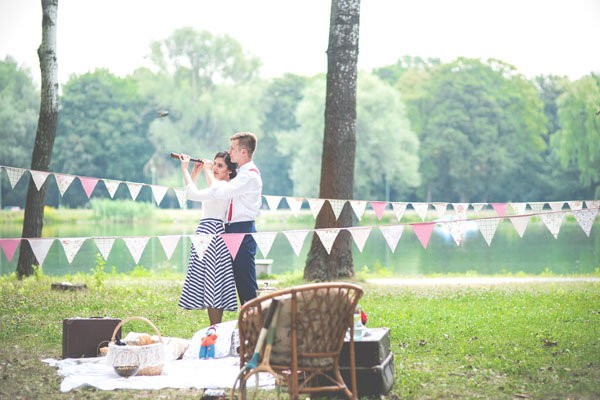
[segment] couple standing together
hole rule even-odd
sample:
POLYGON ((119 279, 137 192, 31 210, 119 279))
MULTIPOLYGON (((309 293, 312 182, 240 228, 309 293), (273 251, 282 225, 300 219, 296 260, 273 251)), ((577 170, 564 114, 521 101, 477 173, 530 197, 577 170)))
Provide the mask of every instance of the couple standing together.
POLYGON ((186 186, 186 195, 189 200, 203 202, 203 215, 195 234, 215 234, 204 254, 199 254, 192 245, 188 269, 179 304, 183 309, 207 309, 211 326, 221 322, 223 311, 237 311, 236 288, 241 305, 256 297, 257 288, 255 261, 257 246, 253 236, 247 233, 256 232, 254 221, 259 214, 259 209, 262 203, 262 182, 259 171, 252 159, 257 143, 256 135, 249 132, 239 132, 230 137, 230 147, 228 151, 215 154, 214 161, 205 160, 201 163, 195 163, 190 175, 188 169, 190 157, 184 154, 180 155, 181 166, 186 186), (236 256, 233 260, 222 237, 222 233, 246 233, 236 256), (204 172, 208 187, 201 190, 197 189, 195 182, 200 171, 204 172))

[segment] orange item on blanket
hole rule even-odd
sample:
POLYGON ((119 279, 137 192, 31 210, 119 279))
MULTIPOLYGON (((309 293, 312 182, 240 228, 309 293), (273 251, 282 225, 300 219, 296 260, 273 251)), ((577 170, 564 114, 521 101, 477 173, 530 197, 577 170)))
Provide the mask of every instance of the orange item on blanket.
POLYGON ((209 346, 215 344, 217 339, 217 335, 215 334, 211 334, 202 338, 201 345, 202 346, 209 346))

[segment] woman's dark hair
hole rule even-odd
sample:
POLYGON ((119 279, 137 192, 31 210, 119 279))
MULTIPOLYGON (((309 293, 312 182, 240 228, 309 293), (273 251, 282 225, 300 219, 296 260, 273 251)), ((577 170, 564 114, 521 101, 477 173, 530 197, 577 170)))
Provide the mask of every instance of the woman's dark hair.
POLYGON ((223 158, 226 164, 229 171, 230 180, 231 179, 235 178, 237 174, 237 163, 233 163, 230 158, 230 155, 226 152, 218 152, 214 157, 214 159, 219 158, 223 158))

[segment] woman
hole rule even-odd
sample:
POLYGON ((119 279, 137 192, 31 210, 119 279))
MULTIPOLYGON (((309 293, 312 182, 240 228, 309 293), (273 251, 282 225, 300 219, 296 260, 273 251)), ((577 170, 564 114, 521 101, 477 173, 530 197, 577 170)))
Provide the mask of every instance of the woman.
POLYGON ((199 173, 203 169, 208 185, 219 184, 219 181, 228 181, 236 176, 236 164, 232 163, 227 152, 218 152, 214 158, 214 163, 209 160, 205 160, 201 163, 195 163, 191 175, 188 170, 190 156, 183 154, 179 156, 186 186, 186 193, 189 200, 203 202, 203 216, 196 230, 196 234, 215 234, 204 254, 198 254, 193 245, 191 251, 187 274, 179 304, 183 309, 207 309, 210 325, 214 325, 222 321, 223 310, 237 311, 237 299, 231 257, 227 247, 220 234, 225 233, 223 222, 229 205, 229 200, 220 200, 210 199, 207 195, 207 190, 198 190, 195 181, 199 173))

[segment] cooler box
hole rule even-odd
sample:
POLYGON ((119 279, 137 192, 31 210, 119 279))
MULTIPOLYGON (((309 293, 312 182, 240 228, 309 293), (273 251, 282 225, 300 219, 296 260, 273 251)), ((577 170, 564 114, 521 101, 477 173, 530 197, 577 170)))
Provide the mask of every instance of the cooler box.
MULTIPOLYGON (((116 326, 121 322, 121 319, 102 317, 93 317, 91 318, 69 318, 63 320, 62 358, 97 357, 99 348, 109 344, 116 326)), ((121 333, 120 327, 115 338, 120 339, 121 333)))

